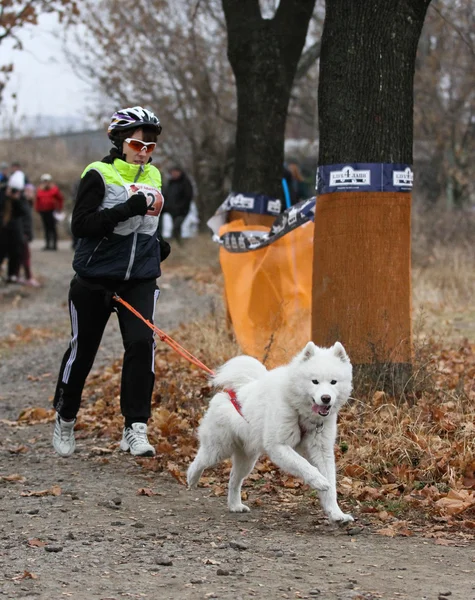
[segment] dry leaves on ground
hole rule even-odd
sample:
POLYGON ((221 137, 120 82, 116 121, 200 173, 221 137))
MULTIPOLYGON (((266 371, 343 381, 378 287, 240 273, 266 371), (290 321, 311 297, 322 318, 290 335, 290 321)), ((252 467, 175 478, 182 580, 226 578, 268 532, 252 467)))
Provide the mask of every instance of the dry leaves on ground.
MULTIPOLYGON (((339 472, 339 494, 348 509, 380 524, 381 535, 410 535, 413 530, 428 532, 432 527, 442 527, 443 531, 464 532, 473 538, 474 528, 468 525, 475 520, 475 346, 465 342, 460 347, 447 349, 433 344, 425 349, 422 362, 431 369, 432 387, 402 402, 378 391, 368 398, 358 398, 340 412, 339 441, 336 449, 339 472)), ((165 470, 184 485, 186 470, 196 451, 196 430, 211 394, 205 374, 160 343, 156 359, 156 380, 149 431, 151 440, 157 450, 157 459, 141 460, 142 467, 154 470, 165 470)), ((121 364, 117 362, 106 369, 92 374, 89 378, 77 427, 79 437, 107 438, 119 441, 123 424, 119 404, 121 364)), ((246 481, 244 491, 257 506, 265 496, 266 501, 287 504, 313 502, 314 492, 304 483, 281 472, 267 460, 263 458, 246 481)), ((194 324, 180 329, 174 336, 178 341, 187 340, 186 344, 209 368, 215 368, 239 351, 226 333, 217 334, 215 325, 194 324)), ((200 483, 216 495, 225 494, 230 463, 225 464, 205 474, 200 483)), ((52 418, 51 413, 29 408, 20 415, 21 422, 43 422, 52 418)))
POLYGON ((62 494, 61 486, 54 485, 50 488, 42 490, 28 491, 24 491, 19 495, 26 497, 33 497, 54 496, 58 496, 62 494))

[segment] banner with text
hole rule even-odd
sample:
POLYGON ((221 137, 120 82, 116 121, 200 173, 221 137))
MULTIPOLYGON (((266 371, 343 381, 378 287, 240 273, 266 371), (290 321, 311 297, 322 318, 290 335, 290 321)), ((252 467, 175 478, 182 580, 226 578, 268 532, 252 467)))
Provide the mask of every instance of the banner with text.
POLYGON ((377 192, 411 192, 413 184, 413 172, 411 166, 406 164, 366 163, 349 163, 322 166, 318 167, 317 173, 316 188, 319 195, 337 192, 360 191, 377 192))

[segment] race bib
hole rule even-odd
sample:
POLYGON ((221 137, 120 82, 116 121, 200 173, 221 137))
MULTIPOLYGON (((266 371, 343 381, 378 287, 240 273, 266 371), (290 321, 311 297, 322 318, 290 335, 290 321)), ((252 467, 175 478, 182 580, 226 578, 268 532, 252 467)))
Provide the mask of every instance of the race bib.
POLYGON ((162 210, 164 202, 163 196, 159 190, 151 186, 140 183, 128 184, 129 197, 138 193, 145 195, 148 209, 146 215, 153 216, 159 216, 162 210))

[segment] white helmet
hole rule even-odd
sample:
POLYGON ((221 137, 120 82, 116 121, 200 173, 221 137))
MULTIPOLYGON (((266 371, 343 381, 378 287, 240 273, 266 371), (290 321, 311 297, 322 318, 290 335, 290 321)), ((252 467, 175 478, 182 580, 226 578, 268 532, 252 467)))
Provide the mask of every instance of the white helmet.
POLYGON ((121 109, 113 114, 108 129, 108 136, 115 144, 116 138, 116 134, 131 129, 135 129, 143 126, 156 128, 155 129, 158 136, 162 130, 158 117, 152 112, 139 106, 121 109))

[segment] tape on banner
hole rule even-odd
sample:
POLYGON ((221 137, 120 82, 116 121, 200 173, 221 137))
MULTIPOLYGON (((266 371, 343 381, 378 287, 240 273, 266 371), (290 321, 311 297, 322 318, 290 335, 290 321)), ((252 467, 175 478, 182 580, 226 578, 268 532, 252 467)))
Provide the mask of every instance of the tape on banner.
POLYGON ((256 250, 267 246, 304 224, 314 220, 316 202, 316 198, 315 197, 302 201, 289 208, 278 216, 273 223, 269 232, 254 230, 234 231, 228 232, 219 238, 219 241, 227 251, 235 253, 241 253, 256 250))
POLYGON ((220 227, 227 221, 226 216, 229 211, 237 211, 265 215, 276 216, 280 214, 282 209, 282 201, 278 199, 261 194, 244 194, 231 192, 226 199, 218 208, 213 216, 208 220, 207 225, 212 229, 213 233, 217 235, 220 227))

